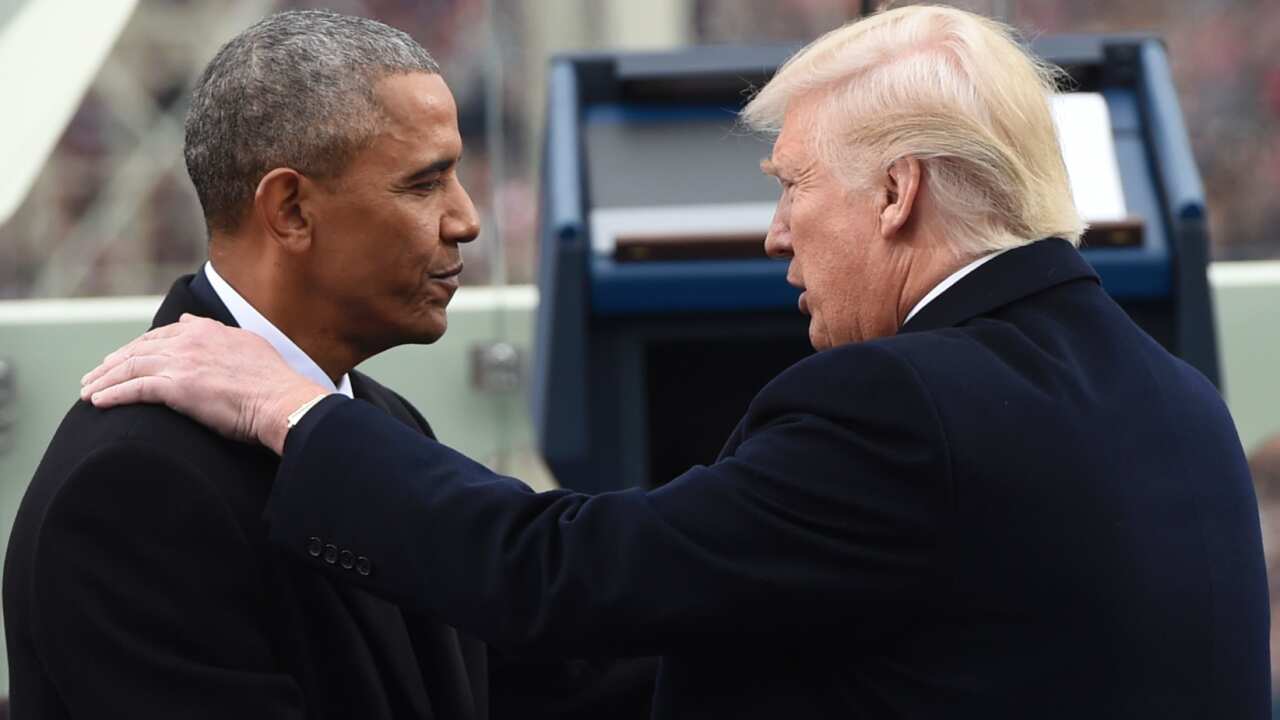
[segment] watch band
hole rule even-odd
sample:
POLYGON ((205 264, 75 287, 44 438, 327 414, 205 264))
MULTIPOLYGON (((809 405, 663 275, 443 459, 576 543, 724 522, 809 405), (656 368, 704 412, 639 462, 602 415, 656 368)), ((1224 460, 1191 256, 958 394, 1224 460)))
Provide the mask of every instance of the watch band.
POLYGON ((329 396, 329 393, 322 393, 308 401, 289 414, 286 420, 286 427, 291 430, 299 424, 304 416, 309 411, 316 405, 329 396))

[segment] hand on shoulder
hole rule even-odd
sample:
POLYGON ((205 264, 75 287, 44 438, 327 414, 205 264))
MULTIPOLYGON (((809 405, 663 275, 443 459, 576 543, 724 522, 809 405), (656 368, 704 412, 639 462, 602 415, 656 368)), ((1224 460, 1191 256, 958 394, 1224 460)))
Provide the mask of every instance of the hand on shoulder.
POLYGON ((266 341, 252 333, 203 318, 184 314, 179 322, 152 330, 105 357, 101 364, 82 378, 81 398, 101 408, 136 403, 161 403, 235 440, 260 443, 279 454, 283 449, 289 414, 326 390, 295 373, 266 341))

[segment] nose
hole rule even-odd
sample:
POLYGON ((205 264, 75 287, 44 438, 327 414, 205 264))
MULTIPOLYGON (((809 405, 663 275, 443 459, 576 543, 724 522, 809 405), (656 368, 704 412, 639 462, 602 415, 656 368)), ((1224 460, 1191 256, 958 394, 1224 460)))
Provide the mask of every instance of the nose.
POLYGON ((790 234, 790 230, 779 211, 775 215, 770 225, 765 241, 765 253, 772 258, 789 258, 793 256, 793 251, 790 234))
POLYGON ((478 213, 469 195, 460 182, 455 182, 455 190, 450 207, 441 220, 441 236, 444 240, 455 243, 463 243, 470 242, 476 239, 480 231, 480 221, 478 213))
POLYGON ((792 251, 789 242, 784 239, 783 233, 776 232, 772 227, 765 239, 765 251, 767 256, 777 259, 792 257, 792 251))

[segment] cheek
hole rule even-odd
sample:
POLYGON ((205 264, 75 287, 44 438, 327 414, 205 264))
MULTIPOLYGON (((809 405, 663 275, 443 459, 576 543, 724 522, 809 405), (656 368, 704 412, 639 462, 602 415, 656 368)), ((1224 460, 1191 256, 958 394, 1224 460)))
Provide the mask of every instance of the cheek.
POLYGON ((398 240, 401 241, 406 263, 413 263, 419 266, 429 265, 440 250, 439 225, 438 215, 433 212, 422 212, 399 218, 398 225, 398 240))
POLYGON ((366 204, 348 203, 325 219, 322 238, 317 248, 317 262, 324 267, 327 275, 342 285, 351 286, 367 285, 370 279, 385 271, 386 258, 395 246, 389 243, 392 235, 386 230, 385 210, 373 200, 368 200, 366 204))
POLYGON ((850 327, 856 324, 856 319, 867 284, 866 260, 861 251, 862 239, 848 217, 828 211, 809 218, 812 224, 802 233, 804 240, 795 240, 795 255, 800 260, 805 284, 810 296, 811 324, 811 342, 820 349, 849 334, 850 327))
POLYGON ((430 267, 439 245, 437 236, 427 219, 411 212, 401 212, 393 215, 380 218, 377 235, 373 238, 376 255, 370 262, 389 278, 399 278, 402 284, 418 281, 430 267))
POLYGON ((821 292, 829 292, 833 283, 838 284, 839 279, 848 277, 851 266, 854 238, 850 235, 848 227, 829 213, 816 213, 800 218, 799 224, 792 226, 794 254, 801 267, 806 287, 821 292))

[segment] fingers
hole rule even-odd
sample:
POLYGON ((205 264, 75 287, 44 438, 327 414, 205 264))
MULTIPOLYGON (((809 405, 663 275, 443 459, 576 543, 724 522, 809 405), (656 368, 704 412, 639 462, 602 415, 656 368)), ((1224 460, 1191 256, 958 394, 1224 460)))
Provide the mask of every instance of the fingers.
POLYGON ((105 356, 100 364, 80 378, 82 387, 92 382, 116 365, 119 361, 128 356, 127 352, 137 344, 143 341, 148 336, 145 334, 135 339, 121 348, 105 356))
POLYGON ((82 400, 86 397, 83 391, 84 387, 96 380, 109 370, 112 366, 105 363, 104 361, 82 377, 81 380, 82 400))
POLYGON ((82 388, 99 380, 102 376, 134 357, 141 356, 155 356, 168 354, 164 351, 167 344, 167 339, 146 339, 144 335, 120 349, 106 356, 98 366, 82 377, 81 382, 82 388))
MULTIPOLYGON (((266 420, 256 421, 257 415, 268 413, 263 408, 276 406, 265 399, 273 392, 278 394, 296 376, 269 342, 252 333, 204 318, 185 315, 176 323, 149 332, 108 356, 82 379, 81 397, 102 408, 137 402, 160 403, 232 438, 253 441, 266 420)), ((278 424, 284 425, 283 415, 278 424)))
POLYGON ((142 403, 167 404, 169 395, 175 385, 170 378, 162 376, 141 376, 113 385, 93 394, 91 400, 95 407, 103 409, 127 404, 142 403))
POLYGON ((175 323, 154 328, 135 339, 133 342, 149 341, 165 339, 175 337, 184 333, 187 328, 175 323))
POLYGON ((192 327, 190 323, 200 321, 215 323, 185 313, 178 323, 167 325, 153 329, 135 339, 121 348, 105 356, 100 364, 80 379, 82 387, 91 384, 118 364, 133 356, 162 354, 161 349, 167 346, 166 341, 180 336, 192 327))
POLYGON ((112 365, 87 384, 81 388, 81 399, 88 399, 110 387, 136 379, 147 377, 163 377, 167 380, 172 371, 172 358, 161 355, 134 355, 123 359, 112 365))

